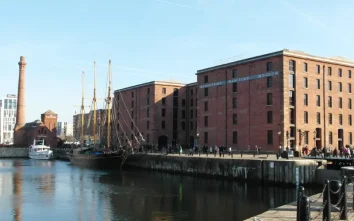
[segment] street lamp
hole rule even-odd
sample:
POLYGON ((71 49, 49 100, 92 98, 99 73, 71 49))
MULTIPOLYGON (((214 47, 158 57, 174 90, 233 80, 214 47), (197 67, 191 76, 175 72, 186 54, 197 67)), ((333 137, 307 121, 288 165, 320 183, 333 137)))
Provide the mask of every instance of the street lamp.
POLYGON ((314 135, 313 140, 314 138, 314 145, 317 149, 316 140, 317 134, 316 129, 313 133, 314 135))
POLYGON ((281 131, 278 131, 278 138, 279 148, 281 148, 281 143, 280 139, 281 135, 281 131))

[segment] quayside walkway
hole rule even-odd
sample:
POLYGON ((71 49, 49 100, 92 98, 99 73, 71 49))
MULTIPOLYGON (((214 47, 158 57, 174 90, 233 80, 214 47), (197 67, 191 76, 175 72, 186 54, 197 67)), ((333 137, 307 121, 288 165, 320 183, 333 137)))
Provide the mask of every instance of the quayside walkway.
MULTIPOLYGON (((271 209, 263 213, 250 218, 245 220, 248 221, 293 221, 297 220, 297 203, 296 201, 286 205, 271 209)), ((324 210, 323 201, 325 193, 325 186, 321 193, 314 195, 310 197, 310 219, 305 219, 307 220, 320 221, 324 220, 323 216, 324 210)), ((346 198, 347 206, 347 220, 354 220, 353 197, 353 184, 348 184, 346 190, 347 190, 346 194, 347 200, 346 198)), ((337 205, 331 205, 332 210, 331 211, 331 219, 332 221, 336 220, 340 220, 340 208, 339 203, 343 198, 344 195, 342 194, 337 201, 337 205)), ((326 221, 330 219, 325 218, 326 221)))

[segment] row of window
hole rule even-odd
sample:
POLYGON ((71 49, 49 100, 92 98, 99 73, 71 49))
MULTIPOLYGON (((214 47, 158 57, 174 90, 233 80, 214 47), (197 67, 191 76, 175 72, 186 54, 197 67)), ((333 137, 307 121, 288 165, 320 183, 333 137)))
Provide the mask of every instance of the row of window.
MULTIPOLYGON (((294 60, 290 60, 289 63, 289 71, 296 72, 296 62, 294 60)), ((308 63, 304 62, 306 63, 303 63, 303 72, 308 72, 308 63)), ((339 78, 343 76, 343 72, 341 68, 338 68, 337 73, 339 78)), ((316 65, 316 72, 317 74, 321 74, 321 67, 320 65, 316 65)), ((332 67, 327 67, 327 73, 330 77, 332 74, 332 67)), ((352 78, 352 71, 350 70, 348 70, 348 78, 352 78)), ((324 70, 323 68, 323 70, 322 73, 324 70)))
MULTIPOLYGON (((173 96, 174 94, 174 96, 178 96, 178 89, 176 88, 174 88, 173 96)), ((162 89, 162 94, 166 94, 167 92, 166 88, 164 86, 162 89)), ((131 91, 131 97, 134 98, 135 96, 135 95, 134 91, 131 91)), ((150 95, 150 88, 147 88, 147 95, 150 95)), ((193 90, 192 88, 190 92, 191 94, 192 96, 193 94, 193 90)), ((117 96, 118 101, 119 99, 119 97, 121 96, 117 96)))
MULTIPOLYGON (((333 143, 333 133, 334 132, 330 131, 328 133, 328 142, 331 146, 333 143)), ((309 142, 309 133, 307 130, 304 134, 304 144, 307 144, 308 146, 309 142)), ((353 143, 353 136, 352 132, 348 132, 348 142, 351 146, 353 143)))
MULTIPOLYGON (((320 79, 316 79, 316 87, 317 89, 321 89, 321 83, 320 79)), ((340 82, 338 82, 338 92, 342 92, 343 90, 342 83, 340 82)), ((304 77, 304 88, 308 88, 308 78, 306 77, 304 77)), ((348 93, 352 93, 352 87, 351 83, 348 83, 348 89, 347 87, 348 93)), ((332 81, 328 81, 328 90, 331 91, 332 91, 332 81)))
MULTIPOLYGON (((316 120, 317 124, 321 124, 321 113, 317 112, 316 115, 316 120)), ((329 113, 328 116, 328 124, 331 125, 333 124, 333 117, 332 113, 329 113)), ((308 120, 309 116, 307 111, 304 111, 304 122, 306 125, 309 121, 308 120)), ((339 125, 343 125, 343 115, 339 113, 338 118, 339 125)), ((348 115, 348 125, 351 126, 352 126, 352 115, 348 115)))
MULTIPOLYGON (((321 105, 321 99, 320 95, 316 95, 316 106, 320 107, 321 105)), ((328 107, 332 108, 333 107, 332 96, 328 96, 328 100, 327 98, 328 103, 328 107)), ((343 107, 343 101, 342 97, 339 97, 338 100, 338 106, 341 110, 343 107)), ((307 106, 308 106, 309 101, 308 96, 308 94, 304 94, 304 105, 307 106)), ((352 109, 352 99, 350 98, 348 98, 348 109, 352 109)))
MULTIPOLYGON (((271 130, 267 130, 267 144, 271 145, 272 143, 273 145, 273 131, 271 130)), ((232 134, 232 143, 234 144, 238 144, 238 131, 233 131, 232 134)), ((204 144, 208 144, 209 143, 208 132, 204 132, 204 144)))

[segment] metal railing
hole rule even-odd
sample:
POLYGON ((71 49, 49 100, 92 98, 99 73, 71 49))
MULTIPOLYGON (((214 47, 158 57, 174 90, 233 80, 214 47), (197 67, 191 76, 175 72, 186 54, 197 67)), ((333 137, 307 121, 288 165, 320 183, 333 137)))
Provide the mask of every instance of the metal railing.
POLYGON ((323 189, 319 196, 314 200, 304 194, 304 187, 300 186, 298 190, 297 207, 297 221, 307 221, 314 220, 318 218, 322 215, 322 220, 331 221, 332 217, 332 207, 335 213, 339 211, 339 220, 348 220, 348 214, 354 212, 354 201, 353 204, 353 208, 348 211, 347 201, 348 199, 347 194, 347 177, 343 176, 341 180, 331 180, 333 181, 326 180, 324 184, 323 189), (322 198, 323 200, 322 205, 317 215, 315 216, 311 216, 311 204, 318 202, 322 198))

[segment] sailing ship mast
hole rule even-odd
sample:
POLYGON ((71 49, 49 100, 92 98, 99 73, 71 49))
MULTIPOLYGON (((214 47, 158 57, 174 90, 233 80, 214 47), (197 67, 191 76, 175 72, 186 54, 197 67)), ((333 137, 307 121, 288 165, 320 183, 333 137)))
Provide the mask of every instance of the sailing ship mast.
POLYGON ((82 72, 82 98, 81 113, 81 136, 80 140, 81 144, 81 148, 83 146, 84 132, 84 72, 82 72))
POLYGON ((109 65, 108 82, 108 88, 107 105, 108 110, 107 123, 107 147, 109 151, 110 145, 110 141, 111 123, 111 111, 110 107, 111 101, 111 81, 112 75, 111 64, 111 60, 109 60, 109 65))
POLYGON ((95 148, 96 144, 96 62, 94 62, 94 89, 93 106, 93 121, 94 119, 93 126, 93 143, 95 148))

